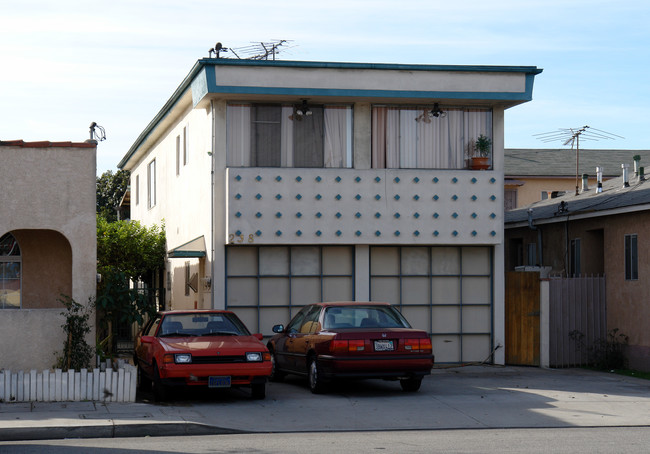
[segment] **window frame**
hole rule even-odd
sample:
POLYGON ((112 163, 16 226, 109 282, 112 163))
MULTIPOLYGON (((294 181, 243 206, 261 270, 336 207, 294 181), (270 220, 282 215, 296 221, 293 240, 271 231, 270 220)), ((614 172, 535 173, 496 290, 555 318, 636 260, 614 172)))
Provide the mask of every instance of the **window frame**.
POLYGON ((626 234, 624 237, 624 257, 625 261, 624 265, 625 281, 636 281, 639 279, 638 272, 638 234, 626 234))
POLYGON ((5 255, 0 254, 0 271, 3 271, 0 274, 0 291, 4 290, 4 282, 9 279, 4 278, 4 274, 5 267, 9 264, 17 264, 18 270, 17 269, 18 279, 18 306, 10 305, 5 305, 5 300, 4 296, 0 298, 0 310, 9 309, 22 309, 22 297, 23 293, 22 290, 23 284, 22 261, 22 253, 17 239, 9 232, 0 237, 2 239, 9 236, 15 243, 17 250, 17 254, 5 255))
POLYGON ((155 158, 147 164, 147 194, 148 208, 150 209, 156 206, 156 160, 155 158))

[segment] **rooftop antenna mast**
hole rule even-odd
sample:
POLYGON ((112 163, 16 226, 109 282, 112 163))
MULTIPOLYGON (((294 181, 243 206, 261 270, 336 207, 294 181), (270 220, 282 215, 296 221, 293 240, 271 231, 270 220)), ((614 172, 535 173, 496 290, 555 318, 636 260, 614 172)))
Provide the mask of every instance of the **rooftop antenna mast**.
POLYGON ((597 141, 602 139, 611 140, 623 137, 585 125, 580 128, 566 128, 555 131, 537 134, 533 135, 545 142, 550 142, 558 140, 563 140, 563 146, 571 145, 572 150, 575 144, 576 154, 576 180, 575 195, 579 195, 579 146, 581 137, 585 140, 592 140, 597 141))
POLYGON ((282 51, 283 51, 292 47, 288 46, 289 40, 276 40, 269 42, 252 43, 247 46, 235 48, 224 48, 221 43, 217 43, 213 48, 209 49, 209 58, 212 58, 213 52, 217 58, 220 58, 219 52, 230 52, 238 59, 261 60, 276 60, 276 56, 280 53, 281 49, 279 48, 283 47, 282 51))
POLYGON ((106 140, 105 129, 101 126, 96 123, 97 122, 92 122, 89 128, 90 136, 90 141, 94 140, 98 142, 106 140))

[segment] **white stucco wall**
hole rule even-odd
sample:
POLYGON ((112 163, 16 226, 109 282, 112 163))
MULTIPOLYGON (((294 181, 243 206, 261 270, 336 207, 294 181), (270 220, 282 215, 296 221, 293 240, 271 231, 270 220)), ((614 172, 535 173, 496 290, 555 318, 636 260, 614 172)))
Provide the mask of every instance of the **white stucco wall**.
MULTIPOLYGON (((96 294, 96 217, 95 213, 96 183, 96 144, 90 147, 52 146, 33 148, 18 146, 0 146, 0 179, 3 183, 3 202, 0 206, 0 236, 18 229, 41 229, 57 231, 70 243, 72 256, 72 299, 85 306, 96 294)), ((0 341, 3 346, 0 352, 0 368, 15 370, 48 369, 55 364, 55 355, 63 350, 64 333, 61 326, 65 318, 60 315, 63 309, 0 309, 0 341)), ((91 346, 95 346, 94 314, 91 318, 92 329, 86 339, 91 346)))

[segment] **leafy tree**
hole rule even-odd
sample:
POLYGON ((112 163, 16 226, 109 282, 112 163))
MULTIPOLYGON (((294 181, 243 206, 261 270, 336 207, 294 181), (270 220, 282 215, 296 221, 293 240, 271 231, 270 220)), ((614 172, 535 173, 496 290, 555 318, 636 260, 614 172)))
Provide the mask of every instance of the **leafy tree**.
POLYGON ((102 216, 97 216, 97 270, 103 278, 98 285, 96 306, 98 315, 98 327, 100 338, 108 336, 116 329, 117 325, 128 326, 134 323, 142 324, 146 316, 154 314, 157 309, 152 299, 140 289, 129 285, 133 282, 142 282, 150 287, 153 285, 155 273, 164 267, 166 244, 164 225, 147 227, 136 221, 120 221, 110 222, 102 216))
POLYGON ((109 221, 117 221, 117 215, 116 210, 125 194, 129 184, 130 172, 123 170, 119 170, 114 174, 109 170, 96 179, 96 213, 109 221))
POLYGON ((66 311, 61 313, 66 316, 66 320, 62 327, 66 335, 62 356, 58 358, 56 366, 65 370, 79 370, 83 368, 89 368, 93 357, 93 350, 91 346, 87 344, 85 336, 90 332, 90 327, 89 323, 91 302, 86 306, 81 305, 70 297, 62 294, 58 301, 65 305, 66 311))

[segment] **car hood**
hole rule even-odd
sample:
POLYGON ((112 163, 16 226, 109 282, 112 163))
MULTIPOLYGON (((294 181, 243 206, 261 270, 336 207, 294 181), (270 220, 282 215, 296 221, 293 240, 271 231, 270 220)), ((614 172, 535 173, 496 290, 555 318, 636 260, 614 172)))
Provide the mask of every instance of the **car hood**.
POLYGON ((185 351, 196 352, 200 351, 203 354, 209 355, 212 352, 239 354, 246 351, 267 351, 266 347, 256 338, 252 336, 203 336, 201 337, 192 337, 164 338, 160 339, 160 344, 166 351, 171 352, 185 351))

